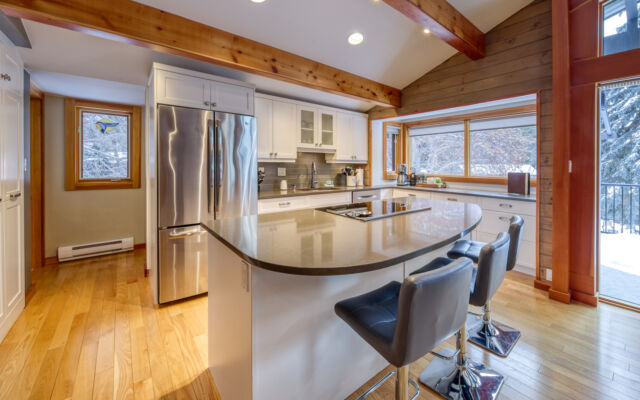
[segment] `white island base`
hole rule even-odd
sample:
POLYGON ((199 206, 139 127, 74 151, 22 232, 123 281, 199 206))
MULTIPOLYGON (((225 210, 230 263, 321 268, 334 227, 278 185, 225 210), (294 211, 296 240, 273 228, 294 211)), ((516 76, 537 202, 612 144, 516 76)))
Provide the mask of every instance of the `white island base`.
POLYGON ((438 256, 444 255, 451 245, 399 264, 374 271, 348 275, 326 276, 312 276, 278 273, 250 265, 211 235, 209 245, 209 317, 209 363, 212 376, 223 400, 256 400, 343 399, 352 393, 387 366, 387 362, 334 313, 334 304, 341 300, 368 292, 395 280, 401 282, 405 276, 438 256))

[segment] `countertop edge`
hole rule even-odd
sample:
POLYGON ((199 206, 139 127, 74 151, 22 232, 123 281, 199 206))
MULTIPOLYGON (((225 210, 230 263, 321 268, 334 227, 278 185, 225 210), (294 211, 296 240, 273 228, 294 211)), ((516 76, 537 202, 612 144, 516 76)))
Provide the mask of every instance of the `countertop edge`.
POLYGON ((288 191, 279 193, 275 190, 267 191, 271 193, 262 196, 258 193, 258 200, 265 200, 289 197, 309 196, 336 193, 355 192, 371 190, 387 189, 410 190, 440 193, 445 193, 492 198, 506 199, 515 201, 536 202, 536 196, 532 195, 520 197, 506 193, 476 190, 459 189, 441 188, 443 189, 411 186, 383 185, 381 186, 340 187, 330 190, 306 191, 288 191))
POLYGON ((472 232, 479 224, 482 220, 482 213, 477 222, 458 234, 447 239, 418 250, 403 255, 379 262, 339 268, 303 268, 274 264, 255 259, 249 256, 238 249, 212 230, 204 223, 200 223, 200 226, 207 230, 211 235, 222 243, 229 249, 245 261, 257 267, 274 272, 293 275, 308 276, 329 276, 346 275, 373 271, 389 267, 404 262, 440 248, 454 242, 472 232))

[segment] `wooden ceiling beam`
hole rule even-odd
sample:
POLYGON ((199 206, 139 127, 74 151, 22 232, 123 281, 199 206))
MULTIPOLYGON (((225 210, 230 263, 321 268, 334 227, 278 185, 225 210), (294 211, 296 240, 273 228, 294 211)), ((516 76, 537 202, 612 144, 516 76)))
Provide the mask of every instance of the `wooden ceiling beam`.
POLYGON ((129 0, 112 0, 106 1, 84 0, 0 0, 0 10, 9 15, 135 44, 140 46, 259 75, 365 101, 384 106, 401 107, 401 91, 397 89, 321 63, 173 14, 129 0))
POLYGON ((432 33, 462 53, 475 60, 484 57, 485 53, 485 41, 484 34, 455 8, 445 0, 384 0, 387 4, 422 26, 429 29, 432 33))

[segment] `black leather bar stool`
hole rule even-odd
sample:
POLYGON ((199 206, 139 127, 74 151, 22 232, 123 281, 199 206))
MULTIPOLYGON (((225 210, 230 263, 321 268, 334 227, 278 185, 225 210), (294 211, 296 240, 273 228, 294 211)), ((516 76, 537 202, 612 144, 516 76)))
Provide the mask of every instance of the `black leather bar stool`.
MULTIPOLYGON (((420 381, 433 390, 446 398, 453 400, 492 400, 496 398, 504 382, 504 377, 499 373, 471 360, 468 356, 466 349, 467 331, 465 322, 461 325, 456 338, 456 352, 452 355, 448 356, 432 352, 436 357, 420 375, 420 381)), ((485 304, 493 295, 500 285, 506 273, 506 265, 508 256, 510 239, 509 235, 503 232, 499 234, 496 240, 482 247, 479 256, 478 266, 474 268, 475 277, 470 285, 470 294, 469 303, 478 306, 485 304)), ((428 271, 437 271, 458 261, 441 257, 412 273, 421 274, 428 271)))
POLYGON ((409 376, 409 365, 429 352, 454 333, 465 323, 469 298, 467 294, 472 277, 473 264, 471 260, 463 258, 437 270, 414 275, 406 278, 402 284, 395 281, 368 293, 338 302, 335 306, 335 312, 341 318, 357 333, 391 364, 396 367, 395 371, 390 372, 359 398, 363 399, 390 377, 396 374, 396 400, 407 400, 409 382, 417 391, 410 399, 415 399, 419 393, 419 387, 409 376))
MULTIPOLYGON (((521 335, 520 331, 499 322, 492 320, 491 313, 491 303, 490 298, 483 306, 483 315, 472 314, 478 318, 474 322, 469 324, 469 341, 498 355, 504 357, 508 355, 515 345, 521 335)), ((510 237, 509 253, 506 268, 508 272, 515 267, 521 242, 522 232, 524 221, 522 217, 516 215, 511 218, 508 233, 510 237)), ((447 254, 449 258, 469 257, 477 263, 481 248, 485 245, 485 243, 466 240, 458 240, 447 254)))

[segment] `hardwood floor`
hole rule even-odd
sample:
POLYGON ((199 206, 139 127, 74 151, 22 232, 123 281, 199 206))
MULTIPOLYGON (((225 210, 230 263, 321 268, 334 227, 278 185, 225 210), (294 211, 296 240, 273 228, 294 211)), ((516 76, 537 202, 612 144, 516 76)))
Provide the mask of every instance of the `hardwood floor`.
POLYGON ((34 273, 35 288, 25 310, 0 346, 0 399, 155 399, 220 399, 207 369, 207 297, 202 297, 161 307, 155 307, 147 278, 143 277, 144 249, 129 253, 108 256, 41 268, 34 273))
MULTIPOLYGON (((144 249, 129 253, 40 268, 34 275, 35 287, 24 312, 0 346, 0 399, 46 399, 51 398, 108 399, 220 399, 207 369, 207 297, 202 297, 161 307, 153 306, 147 278, 143 278, 144 249)), ((523 336, 507 359, 492 356, 473 345, 468 346, 472 358, 492 367, 507 377, 500 395, 500 399, 639 399, 640 393, 640 314, 603 304, 596 308, 575 304, 567 305, 549 300, 545 292, 534 289, 530 278, 518 273, 509 273, 493 302, 495 319, 520 329, 523 336)), ((393 399, 394 385, 391 379, 369 397, 373 400, 393 399)), ((414 380, 433 357, 427 356, 410 366, 414 380)), ((435 399, 439 398, 422 385, 420 399, 435 399)), ((348 398, 353 399, 380 377, 381 373, 348 398)), ((442 347, 454 347, 451 338, 442 347)))

